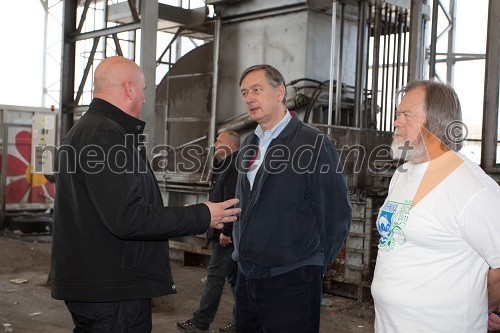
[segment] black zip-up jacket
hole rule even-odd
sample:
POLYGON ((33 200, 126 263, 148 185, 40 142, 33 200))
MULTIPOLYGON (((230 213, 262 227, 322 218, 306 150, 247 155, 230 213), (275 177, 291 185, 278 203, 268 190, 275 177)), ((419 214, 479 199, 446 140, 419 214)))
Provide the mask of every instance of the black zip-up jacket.
POLYGON ((94 99, 88 110, 67 134, 58 152, 58 174, 56 178, 56 190, 52 247, 52 297, 68 301, 95 302, 107 302, 151 298, 176 292, 170 268, 168 238, 205 232, 210 224, 210 212, 207 206, 202 204, 179 208, 164 207, 161 194, 154 174, 147 161, 142 133, 145 123, 129 115, 102 99, 94 99))
MULTIPOLYGON (((211 186, 209 193, 208 200, 212 202, 222 202, 230 199, 235 198, 235 189, 237 180, 238 172, 236 168, 236 164, 237 152, 234 152, 223 160, 215 164, 213 170, 211 186)), ((219 241, 219 237, 222 232, 227 237, 232 237, 233 222, 225 223, 223 229, 219 230, 220 229, 209 228, 207 236, 207 241, 219 241)))
POLYGON ((271 268, 290 266, 320 254, 324 257, 323 267, 334 260, 348 234, 351 222, 351 208, 346 178, 335 147, 321 131, 300 121, 295 114, 285 128, 269 145, 264 160, 257 173, 251 191, 247 175, 247 171, 252 159, 252 149, 258 146, 258 137, 254 134, 247 136, 244 141, 237 160, 237 168, 243 171, 239 173, 236 193, 241 211, 239 222, 234 225, 233 240, 235 248, 233 258, 239 265, 247 279, 263 278, 271 276, 271 268))

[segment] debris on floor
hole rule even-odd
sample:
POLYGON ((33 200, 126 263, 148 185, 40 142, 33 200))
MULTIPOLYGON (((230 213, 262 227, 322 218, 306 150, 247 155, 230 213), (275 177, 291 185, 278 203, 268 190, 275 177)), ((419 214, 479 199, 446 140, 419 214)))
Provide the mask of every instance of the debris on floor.
POLYGON ((29 282, 27 281, 29 280, 22 278, 16 278, 14 279, 10 279, 9 281, 15 284, 20 284, 29 282))

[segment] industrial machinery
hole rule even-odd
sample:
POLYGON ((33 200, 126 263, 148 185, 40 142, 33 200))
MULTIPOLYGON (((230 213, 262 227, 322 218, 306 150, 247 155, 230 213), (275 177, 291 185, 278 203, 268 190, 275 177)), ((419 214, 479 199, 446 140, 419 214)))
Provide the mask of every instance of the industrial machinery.
MULTIPOLYGON (((153 152, 153 164, 160 173, 168 205, 177 205, 200 200, 200 195, 206 192, 210 148, 214 134, 224 129, 233 129, 245 135, 256 127, 247 117, 238 86, 239 76, 243 69, 256 63, 269 63, 277 67, 287 79, 288 109, 297 112, 301 119, 318 127, 336 144, 347 176, 354 210, 351 230, 345 246, 326 275, 325 290, 361 299, 371 280, 378 241, 374 220, 385 195, 392 168, 392 161, 375 158, 385 151, 387 158, 395 106, 392 98, 397 88, 407 82, 411 68, 409 61, 416 61, 410 52, 410 8, 388 3, 379 7, 366 2, 343 2, 339 5, 330 1, 317 0, 313 1, 252 1, 251 5, 243 2, 218 2, 215 7, 219 14, 214 40, 194 49, 175 63, 156 88, 156 109, 164 110, 165 118, 164 136, 160 136, 168 150, 153 152), (185 158, 197 154, 198 165, 191 165, 185 158), (186 165, 190 166, 189 171, 181 168, 186 165)), ((202 246, 203 240, 190 237, 173 240, 172 246, 194 252, 202 246)), ((426 21, 425 14, 415 19, 426 21)))
POLYGON ((54 184, 50 180, 53 173, 53 155, 48 151, 44 152, 44 147, 55 147, 58 126, 56 110, 43 108, 0 105, 0 115, 3 125, 0 129, 1 146, 0 199, 0 227, 6 227, 23 232, 50 232, 52 227, 52 219, 50 211, 53 207, 54 195, 54 184))
MULTIPOLYGON (((95 62, 104 57, 117 54, 135 59, 138 35, 136 31, 140 28, 140 64, 144 71, 148 86, 156 86, 156 90, 148 89, 142 117, 148 124, 146 128, 148 152, 162 190, 165 204, 173 206, 203 202, 207 196, 213 143, 218 133, 225 129, 237 130, 244 137, 256 127, 247 117, 238 85, 240 72, 247 67, 259 63, 268 63, 278 68, 287 80, 287 108, 296 112, 304 121, 320 128, 337 147, 349 182, 353 212, 352 226, 345 246, 326 274, 325 290, 363 300, 372 278, 378 239, 374 222, 387 190, 389 180, 395 166, 388 155, 395 109, 394 93, 408 81, 427 77, 427 65, 435 65, 437 31, 432 25, 430 56, 428 52, 431 10, 427 0, 206 0, 200 8, 176 6, 155 0, 141 1, 81 1, 65 0, 64 5, 63 44, 61 87, 61 137, 69 130, 78 114, 84 111, 90 95, 87 79, 95 62), (81 82, 75 82, 77 53, 85 55, 81 82), (92 28, 85 28, 86 16, 98 13, 102 23, 92 28), (160 33, 170 34, 171 39, 161 42, 160 33), (190 52, 181 52, 186 43, 192 44, 190 52), (80 52, 82 44, 89 45, 91 50, 80 52), (157 46, 164 50, 158 58, 156 50, 157 46)), ((178 238, 170 241, 173 257, 187 261, 196 260, 199 255, 210 255, 203 236, 178 238)), ((491 120, 498 108, 498 98, 496 106, 485 103, 485 119, 491 120)), ((490 5, 491 16, 500 12, 499 2, 492 0, 490 5)), ((498 97, 498 78, 489 77, 498 97)), ((493 44, 489 50, 494 58, 500 48, 493 44)), ((432 11, 436 11, 441 1, 434 1, 432 11)), ((494 170, 493 161, 489 160, 487 168, 494 170)))

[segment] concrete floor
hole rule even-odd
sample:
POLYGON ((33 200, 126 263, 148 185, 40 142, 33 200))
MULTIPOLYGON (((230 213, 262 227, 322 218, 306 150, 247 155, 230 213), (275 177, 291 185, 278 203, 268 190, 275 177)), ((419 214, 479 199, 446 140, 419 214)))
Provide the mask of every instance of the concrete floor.
MULTIPOLYGON (((47 282, 50 263, 50 236, 29 236, 3 231, 0 234, 0 331, 10 332, 37 333, 41 332, 54 333, 70 332, 74 326, 63 302, 50 298, 50 288, 47 282), (13 283, 12 279, 25 279, 25 283, 13 283)), ((172 261, 172 269, 176 284, 178 294, 153 299, 153 333, 176 333, 175 323, 189 318, 198 305, 204 286, 202 280, 206 273, 205 267, 184 266, 180 261, 172 261)), ((325 294, 324 299, 325 304, 321 310, 321 333, 330 333, 373 332, 373 304, 359 304, 355 300, 325 294)), ((233 303, 230 288, 226 285, 220 307, 214 322, 210 327, 213 332, 230 321, 233 303)))

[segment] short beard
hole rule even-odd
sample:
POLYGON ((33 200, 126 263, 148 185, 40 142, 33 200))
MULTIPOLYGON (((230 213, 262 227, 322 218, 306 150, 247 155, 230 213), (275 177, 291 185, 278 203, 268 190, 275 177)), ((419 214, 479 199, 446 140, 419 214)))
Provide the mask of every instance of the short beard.
POLYGON ((427 154, 423 140, 420 134, 417 138, 416 142, 412 143, 409 140, 405 141, 401 141, 394 137, 391 146, 392 156, 393 160, 415 161, 417 161, 421 158, 427 154))

